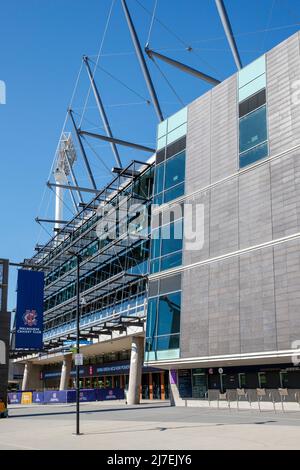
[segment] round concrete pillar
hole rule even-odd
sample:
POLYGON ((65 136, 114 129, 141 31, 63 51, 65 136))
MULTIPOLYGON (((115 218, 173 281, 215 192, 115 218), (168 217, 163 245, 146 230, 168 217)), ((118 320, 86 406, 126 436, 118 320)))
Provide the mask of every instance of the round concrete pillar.
POLYGON ((72 363, 72 354, 66 356, 64 356, 62 366, 61 376, 60 379, 60 385, 59 389, 60 391, 67 390, 71 371, 72 363))
POLYGON ((140 388, 141 384, 142 370, 144 354, 144 338, 139 336, 140 337, 132 337, 131 357, 130 362, 129 384, 127 396, 127 404, 131 405, 140 403, 140 388))

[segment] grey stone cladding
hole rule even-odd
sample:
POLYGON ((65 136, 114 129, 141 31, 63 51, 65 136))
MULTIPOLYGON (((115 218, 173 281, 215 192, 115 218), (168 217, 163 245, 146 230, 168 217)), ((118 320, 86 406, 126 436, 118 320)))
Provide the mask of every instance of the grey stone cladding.
MULTIPOLYGON (((270 157, 239 171, 238 138, 238 78, 236 74, 192 103, 188 108, 188 120, 185 198, 190 204, 204 204, 204 247, 200 250, 187 250, 185 243, 183 254, 181 331, 180 358, 241 354, 291 349, 291 343, 295 340, 300 340, 300 104, 295 104, 295 82, 299 81, 298 85, 300 91, 300 43, 298 33, 266 54, 267 74, 267 99, 270 157)), ((185 224, 196 224, 194 219, 185 220, 185 224)))

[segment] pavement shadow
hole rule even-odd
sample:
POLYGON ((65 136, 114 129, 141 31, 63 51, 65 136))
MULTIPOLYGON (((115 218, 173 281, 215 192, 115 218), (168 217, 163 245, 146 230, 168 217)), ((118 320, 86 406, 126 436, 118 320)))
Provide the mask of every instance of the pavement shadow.
MULTIPOLYGON (((116 408, 110 408, 108 407, 104 409, 95 409, 86 411, 81 409, 80 415, 85 415, 97 413, 115 412, 120 411, 127 411, 129 410, 134 411, 154 409, 171 408, 171 405, 156 405, 158 406, 153 405, 153 406, 128 407, 116 408)), ((47 416, 70 415, 76 414, 76 410, 68 411, 55 411, 51 412, 47 410, 47 411, 43 412, 33 413, 24 413, 9 415, 9 419, 19 418, 47 416)))

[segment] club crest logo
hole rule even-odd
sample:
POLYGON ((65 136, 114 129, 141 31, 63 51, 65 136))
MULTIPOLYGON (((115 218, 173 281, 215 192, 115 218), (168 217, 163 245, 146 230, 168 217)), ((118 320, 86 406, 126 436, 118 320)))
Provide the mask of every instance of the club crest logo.
POLYGON ((26 310, 26 311, 23 316, 24 325, 27 326, 32 327, 37 325, 37 312, 34 310, 26 310))

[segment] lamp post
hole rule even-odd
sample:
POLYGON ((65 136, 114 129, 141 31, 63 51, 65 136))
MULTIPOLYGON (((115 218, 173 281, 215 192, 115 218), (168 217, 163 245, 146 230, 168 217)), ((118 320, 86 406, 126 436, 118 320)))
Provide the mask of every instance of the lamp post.
MULTIPOLYGON (((80 266, 81 256, 78 254, 76 254, 77 262, 76 290, 76 295, 77 299, 76 306, 76 354, 79 355, 80 353, 80 266)), ((77 360, 75 365, 76 367, 76 435, 80 435, 80 365, 79 356, 77 356, 77 360)))
POLYGON ((80 435, 80 374, 80 368, 81 364, 80 355, 80 263, 82 259, 80 254, 69 251, 68 253, 76 258, 77 262, 76 267, 77 265, 76 272, 76 352, 75 359, 76 381, 76 435, 80 435))

